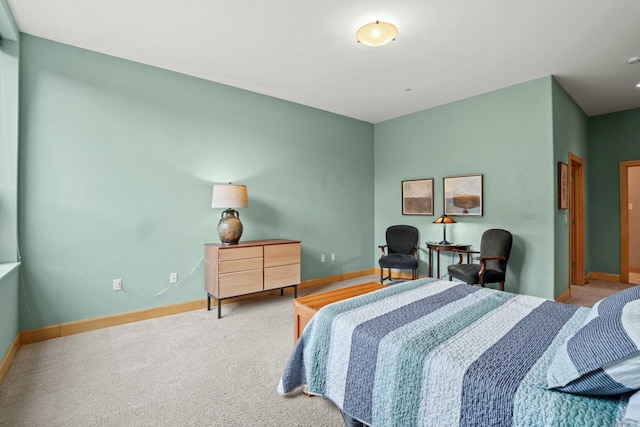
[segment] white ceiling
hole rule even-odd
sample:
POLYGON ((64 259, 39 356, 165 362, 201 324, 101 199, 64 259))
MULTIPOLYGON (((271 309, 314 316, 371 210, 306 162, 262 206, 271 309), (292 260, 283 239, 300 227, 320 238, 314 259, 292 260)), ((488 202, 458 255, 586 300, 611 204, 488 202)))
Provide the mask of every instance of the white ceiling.
POLYGON ((8 0, 20 31, 28 34, 280 98, 373 123, 553 74, 589 116, 640 107, 640 64, 628 65, 627 59, 640 54, 640 0, 328 0, 318 1, 296 0, 8 0), (377 49, 356 43, 354 33, 360 25, 377 19, 394 23, 400 29, 396 41, 377 49))

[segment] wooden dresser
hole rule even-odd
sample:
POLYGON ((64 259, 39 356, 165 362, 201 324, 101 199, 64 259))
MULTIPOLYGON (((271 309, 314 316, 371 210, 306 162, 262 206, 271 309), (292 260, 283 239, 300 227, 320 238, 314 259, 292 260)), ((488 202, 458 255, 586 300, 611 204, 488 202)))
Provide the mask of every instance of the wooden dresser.
POLYGON ((234 245, 224 245, 220 243, 205 244, 205 289, 207 293, 207 308, 211 311, 211 298, 216 298, 218 307, 218 318, 221 318, 221 301, 228 298, 276 289, 280 289, 283 295, 283 288, 294 287, 294 297, 297 297, 297 286, 300 282, 300 241, 281 239, 247 241, 234 245))

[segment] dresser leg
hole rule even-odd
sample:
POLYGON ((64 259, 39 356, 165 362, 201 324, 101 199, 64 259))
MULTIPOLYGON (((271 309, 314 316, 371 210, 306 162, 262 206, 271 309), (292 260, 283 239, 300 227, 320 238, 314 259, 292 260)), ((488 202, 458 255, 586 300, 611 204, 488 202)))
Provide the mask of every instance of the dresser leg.
POLYGON ((218 318, 219 320, 221 317, 221 299, 217 299, 218 318))
POLYGON ((207 294, 207 310, 210 311, 211 309, 211 296, 208 292, 207 294))

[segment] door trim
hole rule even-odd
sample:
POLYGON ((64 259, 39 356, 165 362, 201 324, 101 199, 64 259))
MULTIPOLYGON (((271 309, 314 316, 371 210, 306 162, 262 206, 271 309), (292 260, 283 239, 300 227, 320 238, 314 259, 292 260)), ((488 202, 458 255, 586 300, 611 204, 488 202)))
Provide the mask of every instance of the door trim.
POLYGON ((571 222, 575 216, 575 236, 572 232, 573 228, 570 223, 569 230, 569 284, 581 286, 584 285, 584 192, 583 159, 569 151, 569 177, 570 181, 569 190, 569 218, 571 222), (571 268, 571 263, 575 258, 575 268, 571 268), (574 183, 574 168, 576 173, 576 178, 574 183))
POLYGON ((628 202, 628 168, 631 167, 640 166, 640 160, 633 160, 629 161, 619 161, 619 184, 620 216, 620 282, 627 283, 629 282, 629 225, 628 202))

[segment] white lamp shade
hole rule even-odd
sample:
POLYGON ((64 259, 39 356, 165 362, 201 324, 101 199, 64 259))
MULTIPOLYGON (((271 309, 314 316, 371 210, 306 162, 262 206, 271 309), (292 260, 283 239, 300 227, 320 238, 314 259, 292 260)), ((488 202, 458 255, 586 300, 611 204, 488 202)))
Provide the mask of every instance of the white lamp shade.
POLYGON ((247 190, 246 185, 220 184, 213 185, 213 187, 211 208, 232 208, 247 207, 248 203, 247 190))

